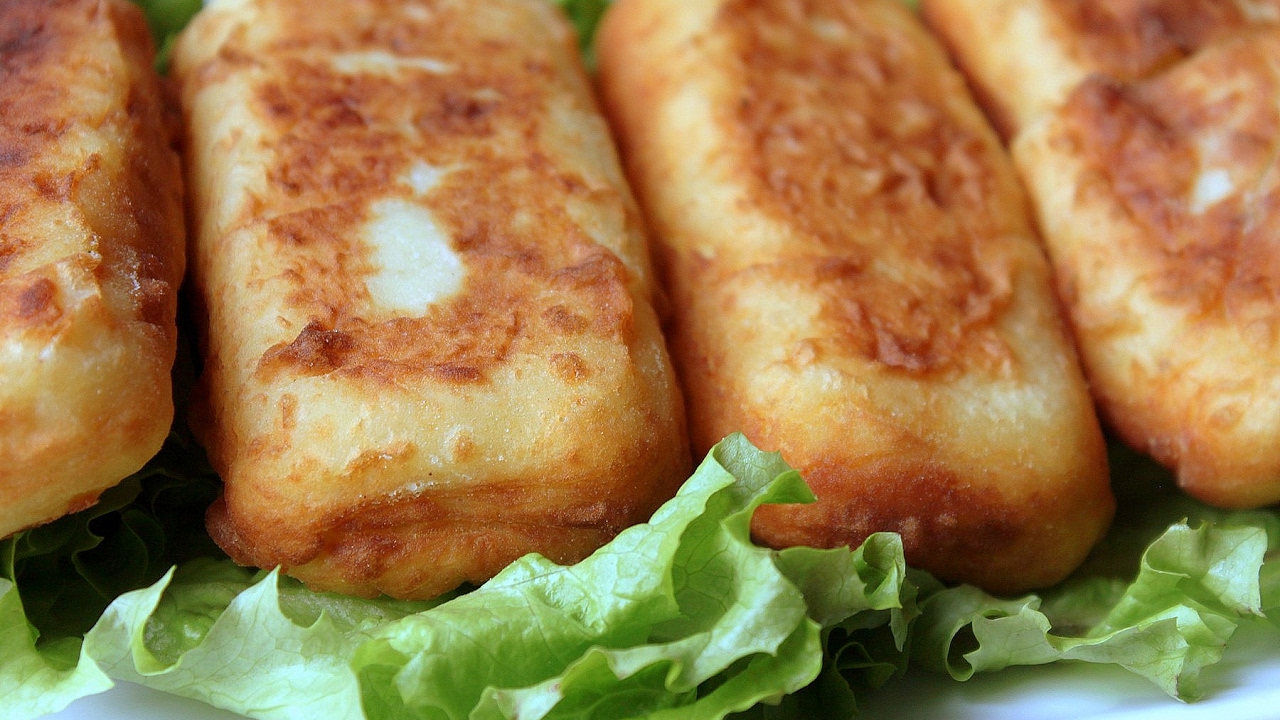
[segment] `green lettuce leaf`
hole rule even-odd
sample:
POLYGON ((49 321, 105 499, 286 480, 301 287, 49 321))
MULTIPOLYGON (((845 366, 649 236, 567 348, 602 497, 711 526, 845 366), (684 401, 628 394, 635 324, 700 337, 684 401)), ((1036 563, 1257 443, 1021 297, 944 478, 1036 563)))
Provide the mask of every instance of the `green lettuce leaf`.
POLYGON ((1112 469, 1121 511, 1111 532, 1072 579, 1044 593, 1016 599, 999 599, 970 586, 932 590, 921 602, 921 617, 913 632, 913 657, 926 667, 947 673, 957 680, 1014 665, 1032 665, 1068 660, 1117 665, 1146 678, 1174 697, 1188 702, 1202 696, 1198 683, 1202 669, 1220 660, 1226 643, 1244 620, 1270 613, 1273 624, 1280 613, 1280 563, 1266 561, 1280 546, 1280 519, 1274 511, 1227 512, 1205 506, 1177 492, 1172 477, 1148 458, 1113 443, 1112 469), (1125 577, 1136 564, 1136 576, 1125 577))
POLYGON ((227 561, 199 560, 186 564, 154 585, 119 597, 85 639, 85 651, 108 675, 246 714, 266 718, 360 717, 360 691, 348 660, 373 627, 431 607, 432 603, 361 599, 308 591, 294 580, 241 568, 227 561))
POLYGON ((204 511, 220 490, 220 482, 193 441, 179 430, 173 431, 158 455, 141 470, 103 493, 97 504, 86 510, 0 540, 0 576, 18 583, 28 621, 36 627, 43 642, 82 635, 95 623, 110 602, 124 592, 154 583, 174 564, 194 557, 225 557, 203 529, 204 511))
POLYGON ((573 24, 578 34, 580 47, 590 66, 590 59, 594 53, 594 37, 595 31, 604 13, 610 4, 611 0, 552 0, 556 5, 560 6, 573 24))
POLYGON ((107 689, 113 684, 82 651, 82 638, 112 601, 126 591, 152 584, 176 563, 195 557, 223 555, 203 530, 203 512, 218 491, 219 483, 198 447, 181 430, 174 430, 158 455, 138 472, 104 493, 97 504, 86 510, 0 540, 0 698, 0 720, 19 720, 57 711, 75 699, 107 689))
POLYGON ((627 530, 582 562, 563 567, 536 555, 525 556, 475 591, 429 603, 365 600, 308 591, 292 579, 237 568, 227 561, 192 560, 151 586, 119 596, 85 638, 81 666, 92 665, 109 676, 192 698, 258 718, 589 718, 719 718, 766 702, 775 706, 825 673, 840 677, 867 662, 824 662, 822 639, 837 631, 845 636, 881 630, 900 656, 916 606, 897 536, 875 535, 857 551, 798 548, 779 552, 753 545, 749 531, 751 513, 762 503, 812 500, 800 477, 775 454, 762 453, 738 434, 720 443, 685 486, 646 523, 627 530))
MULTIPOLYGON (((32 718, 124 679, 259 718, 621 718, 765 718, 854 717, 859 689, 883 684, 904 670, 909 659, 960 679, 1010 666, 1073 660, 1117 665, 1148 678, 1176 698, 1195 699, 1199 670, 1217 661, 1240 621, 1280 607, 1280 573, 1266 560, 1280 544, 1275 512, 1231 513, 1189 506, 1179 497, 1154 513, 1192 510, 1209 521, 1177 522, 1145 545, 1126 518, 1086 565, 1089 570, 1040 595, 999 599, 970 586, 948 588, 906 565, 897 535, 873 534, 860 548, 768 550, 750 542, 750 514, 764 502, 803 502, 812 499, 799 476, 775 454, 763 453, 737 434, 719 444, 679 492, 646 523, 627 530, 581 563, 562 567, 534 554, 516 562, 480 589, 426 603, 358 599, 310 591, 291 578, 239 568, 227 560, 197 557, 161 571, 182 556, 166 540, 191 531, 193 511, 216 490, 199 463, 178 463, 189 449, 178 446, 93 509, 5 541, 0 584, 0 691, 6 699, 0 718, 32 718), (76 630, 115 589, 143 582, 159 571, 158 581, 116 597, 82 641, 76 630), (1143 548, 1133 578, 1105 573, 1136 547, 1143 548), (60 598, 87 590, 97 599, 85 606, 60 598), (69 574, 61 586, 46 574, 69 574), (171 511, 184 521, 158 519, 171 511)), ((1142 532, 1157 532, 1161 524, 1142 519, 1142 532)))
POLYGON ((178 34, 202 7, 202 0, 133 0, 144 12, 157 48, 156 69, 163 74, 167 69, 172 48, 178 34))
POLYGON ((91 662, 80 662, 81 639, 68 637, 37 649, 37 632, 28 622, 15 584, 9 579, 0 577, 0 659, 0 708, 0 720, 25 720, 61 710, 77 698, 104 691, 113 683, 91 662))
POLYGON ((794 719, 855 717, 857 711, 856 692, 858 688, 877 687, 906 670, 907 656, 905 652, 910 625, 919 612, 915 602, 917 589, 904 560, 901 538, 893 533, 877 533, 869 537, 856 551, 822 550, 805 547, 788 548, 775 557, 780 570, 804 593, 810 618, 822 625, 823 664, 817 680, 795 693, 785 696, 777 706, 761 704, 734 716, 740 718, 794 719))

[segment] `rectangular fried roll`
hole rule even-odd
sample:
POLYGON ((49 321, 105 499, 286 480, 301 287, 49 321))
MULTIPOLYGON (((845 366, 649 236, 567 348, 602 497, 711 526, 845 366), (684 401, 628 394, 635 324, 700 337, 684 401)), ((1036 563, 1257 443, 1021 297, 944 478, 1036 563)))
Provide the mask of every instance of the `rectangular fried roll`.
POLYGON ((6 0, 0 3, 0 537, 91 505, 102 491, 140 468, 160 447, 174 417, 170 376, 176 341, 176 297, 184 266, 181 178, 168 117, 154 70, 152 41, 140 10, 124 0, 6 0))
POLYGON ((654 287, 640 219, 583 72, 573 31, 546 0, 223 0, 207 7, 178 41, 174 62, 189 130, 191 203, 195 220, 194 281, 204 317, 203 409, 195 424, 226 489, 207 517, 212 536, 240 563, 284 569, 314 587, 352 593, 423 597, 486 578, 530 550, 564 563, 581 558, 624 527, 643 520, 687 478, 689 462, 681 401, 652 304, 654 287))
POLYGON ((1280 0, 921 0, 921 12, 929 25, 947 45, 991 119, 1007 140, 1034 119, 1060 104, 1089 74, 1100 73, 1126 81, 1140 79, 1167 68, 1201 47, 1251 27, 1280 23, 1280 0))
POLYGON ((1012 167, 942 51, 898 0, 621 0, 607 13, 598 41, 603 97, 622 144, 624 161, 660 248, 658 258, 675 307, 672 351, 685 388, 694 447, 701 451, 732 430, 781 455, 801 472, 819 499, 812 505, 762 507, 752 525, 756 538, 775 546, 856 544, 875 530, 901 533, 909 562, 944 577, 1007 592, 1051 584, 1075 568, 1108 525, 1113 509, 1101 436, 1012 167))
POLYGON ((1280 501, 1280 164, 1280 26, 1212 44, 1168 70, 1134 83, 1095 74, 1072 92, 1062 105, 1023 131, 1013 145, 1014 157, 1036 203, 1039 217, 1099 407, 1120 436, 1173 469, 1183 489, 1204 501, 1228 507, 1260 506, 1280 501))

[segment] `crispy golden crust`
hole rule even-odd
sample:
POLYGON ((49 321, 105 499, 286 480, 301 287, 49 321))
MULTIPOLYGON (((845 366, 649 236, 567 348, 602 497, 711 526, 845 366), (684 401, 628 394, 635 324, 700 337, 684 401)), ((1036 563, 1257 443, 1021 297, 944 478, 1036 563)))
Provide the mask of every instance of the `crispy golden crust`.
POLYGON ((1186 491, 1209 502, 1237 508, 1280 501, 1280 244, 1280 180, 1275 159, 1280 150, 1280 30, 1251 33, 1210 47, 1168 71, 1141 82, 1127 83, 1095 77, 1080 86, 1054 115, 1028 129, 1015 145, 1015 157, 1039 205, 1040 217, 1100 407, 1126 440, 1174 468, 1186 491))
POLYGON ((161 446, 173 414, 169 372, 175 353, 176 292, 183 272, 181 181, 159 83, 152 69, 152 45, 141 11, 125 0, 5 0, 0 11, 0 536, 91 505, 100 492, 142 466, 161 446))
POLYGON ((1013 169, 941 51, 899 2, 621 0, 607 15, 598 40, 603 96, 624 148, 624 159, 656 233, 675 311, 673 351, 686 390, 696 451, 737 429, 766 449, 777 450, 804 475, 820 500, 811 506, 762 507, 752 528, 769 544, 854 545, 876 530, 902 532, 909 561, 945 577, 1008 592, 1052 583, 1071 571, 1106 528, 1113 510, 1099 428, 1050 290, 1047 265, 1037 246, 1013 169))
POLYGON ((205 415, 199 429, 227 489, 209 516, 211 534, 241 563, 280 565, 317 588, 422 597, 486 578, 519 555, 535 550, 561 561, 576 560, 629 524, 643 520, 687 476, 689 461, 680 399, 651 304, 653 291, 641 224, 580 65, 572 32, 557 11, 541 0, 312 2, 265 0, 216 3, 195 19, 174 55, 190 132, 192 202, 197 228, 193 275, 206 318, 205 415))
POLYGON ((1089 74, 1100 73, 1125 81, 1145 78, 1168 67, 1213 42, 1239 33, 1249 27, 1280 23, 1280 3, 1275 0, 921 0, 922 14, 966 73, 978 97, 1002 134, 1008 139, 1041 114, 1060 104, 1089 74))

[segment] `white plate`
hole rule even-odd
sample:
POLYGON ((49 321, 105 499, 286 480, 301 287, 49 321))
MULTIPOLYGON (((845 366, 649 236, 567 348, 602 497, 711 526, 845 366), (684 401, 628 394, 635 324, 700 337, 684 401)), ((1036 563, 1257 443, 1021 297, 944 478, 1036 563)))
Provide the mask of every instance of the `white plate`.
MULTIPOLYGON (((1280 717, 1280 630, 1256 623, 1243 627, 1230 644, 1222 661, 1203 672, 1201 686, 1207 696, 1199 702, 1185 705, 1169 698, 1148 682, 1117 668, 1074 664, 1013 668, 958 683, 937 675, 915 671, 881 689, 860 695, 861 720, 1272 720, 1280 717)), ((122 683, 106 693, 79 700, 62 712, 48 717, 55 720, 236 720, 242 717, 193 701, 122 683)))

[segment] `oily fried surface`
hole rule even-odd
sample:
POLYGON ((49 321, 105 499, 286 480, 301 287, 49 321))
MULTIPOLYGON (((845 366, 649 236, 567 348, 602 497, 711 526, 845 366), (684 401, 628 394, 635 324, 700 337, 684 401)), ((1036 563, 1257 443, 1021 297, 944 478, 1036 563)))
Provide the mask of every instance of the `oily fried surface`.
POLYGON ((1249 28, 1280 24, 1280 3, 1275 0, 922 0, 922 13, 933 30, 937 32, 969 79, 984 107, 1006 139, 1037 117, 1061 103, 1089 74, 1100 73, 1123 80, 1141 80, 1189 56, 1200 48, 1249 28))
POLYGON ((1106 528, 1112 507, 1100 434, 1012 168, 941 50, 897 2, 621 0, 608 14, 599 39, 602 87, 633 180, 653 226, 674 306, 673 352, 686 390, 696 451, 736 429, 799 468, 820 499, 808 507, 762 507, 752 529, 769 544, 855 545, 874 530, 900 531, 911 562, 942 576, 1008 592, 1053 583, 1072 569, 1106 528))
POLYGON ((153 72, 151 40, 140 10, 124 0, 9 0, 0 5, 0 379, 0 536, 90 505, 101 491, 142 466, 159 448, 173 417, 169 370, 174 358, 176 293, 183 271, 181 181, 159 83, 153 72))
POLYGON ((225 499, 210 512, 210 532, 239 561, 264 566, 280 565, 317 587, 412 596, 433 595, 466 580, 479 582, 524 552, 539 551, 561 561, 579 558, 627 525, 645 519, 689 471, 681 404, 658 328, 641 223, 586 83, 569 26, 549 4, 525 0, 314 3, 226 2, 208 8, 183 36, 174 59, 190 131, 195 281, 205 317, 205 409, 200 431, 226 484, 225 499))
POLYGON ((1029 129, 1015 147, 1015 156, 1038 202, 1047 239, 1100 406, 1125 439, 1176 469, 1181 485, 1205 501, 1230 506, 1253 506, 1280 501, 1280 234, 1280 182, 1275 158, 1280 151, 1280 30, 1256 31, 1212 46, 1167 71, 1133 84, 1096 76, 1083 84, 1051 118, 1029 129))

